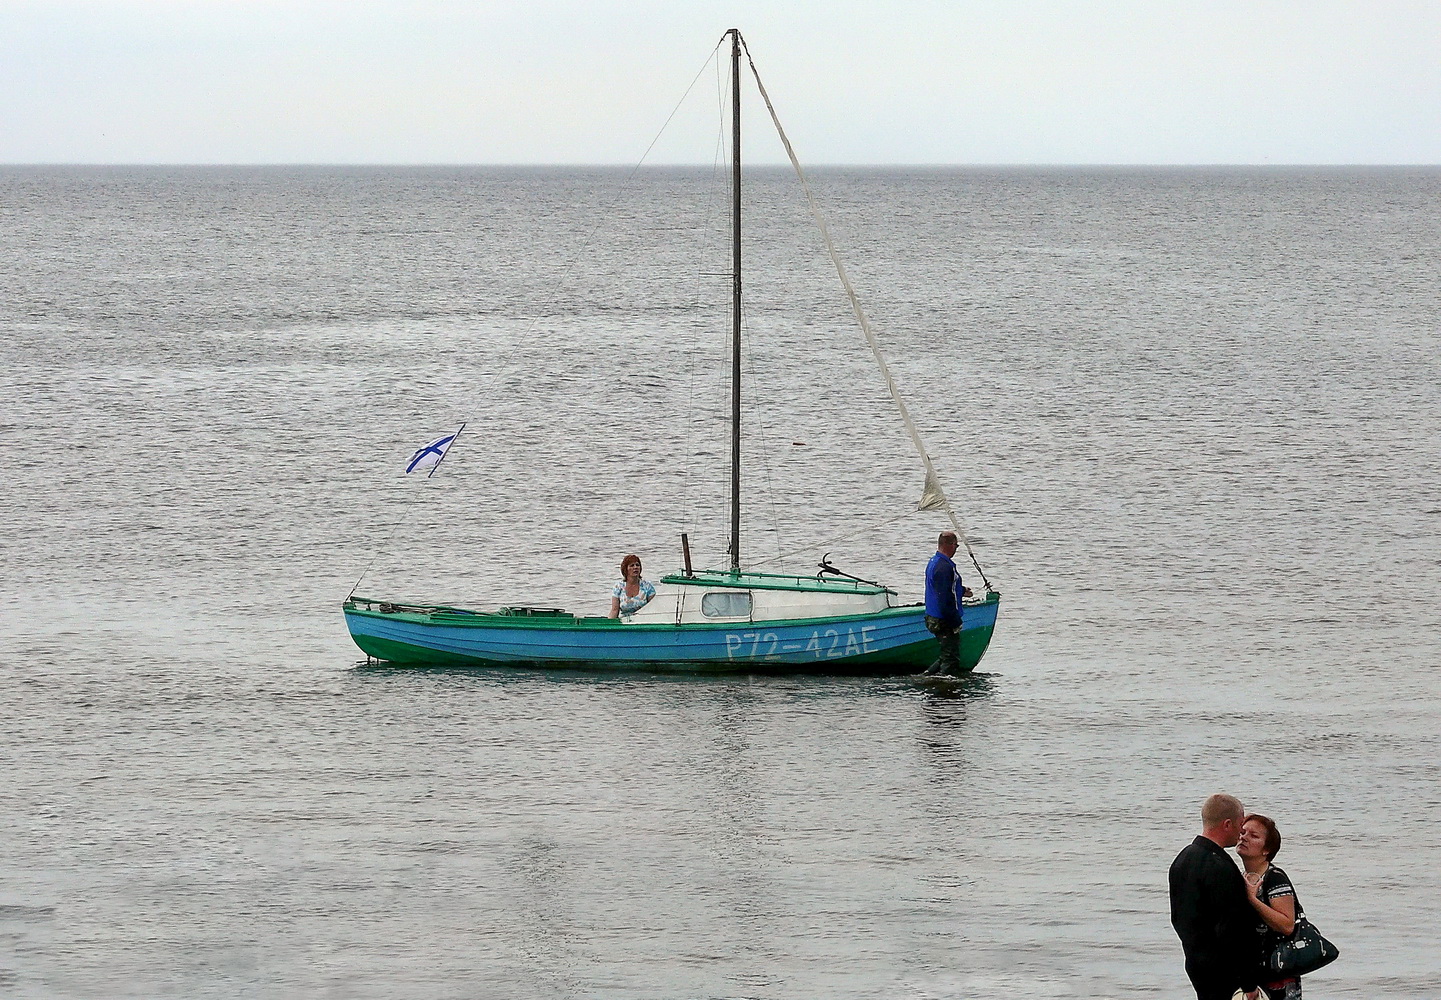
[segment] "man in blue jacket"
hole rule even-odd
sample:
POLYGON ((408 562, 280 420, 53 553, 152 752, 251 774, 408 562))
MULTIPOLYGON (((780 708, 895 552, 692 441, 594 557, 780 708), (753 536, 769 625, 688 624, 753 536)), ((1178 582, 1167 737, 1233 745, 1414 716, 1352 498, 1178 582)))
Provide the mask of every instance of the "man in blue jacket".
POLYGON ((971 596, 971 591, 963 585, 953 559, 958 547, 956 532, 944 531, 939 536, 936 551, 926 569, 926 626, 939 640, 940 656, 924 673, 933 675, 956 673, 959 669, 959 647, 962 618, 960 598, 971 596))

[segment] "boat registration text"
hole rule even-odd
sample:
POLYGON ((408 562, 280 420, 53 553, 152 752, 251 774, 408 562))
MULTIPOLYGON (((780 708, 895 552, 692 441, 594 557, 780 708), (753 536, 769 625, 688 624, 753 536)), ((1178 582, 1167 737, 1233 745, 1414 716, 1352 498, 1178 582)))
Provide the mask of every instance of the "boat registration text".
POLYGON ((859 628, 813 630, 809 638, 783 638, 774 632, 755 632, 727 633, 725 638, 728 659, 756 660, 779 659, 786 654, 809 653, 814 658, 839 658, 870 653, 875 649, 873 633, 876 627, 867 625, 859 628))

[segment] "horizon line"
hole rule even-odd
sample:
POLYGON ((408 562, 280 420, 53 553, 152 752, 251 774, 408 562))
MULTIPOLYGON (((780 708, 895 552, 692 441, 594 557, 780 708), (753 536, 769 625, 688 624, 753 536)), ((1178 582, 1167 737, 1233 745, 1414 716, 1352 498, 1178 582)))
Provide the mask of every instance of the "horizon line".
MULTIPOLYGON (((199 167, 210 168, 314 167, 319 168, 356 167, 393 168, 569 168, 635 170, 670 168, 715 168, 711 162, 674 162, 637 164, 618 162, 470 161, 188 161, 133 160, 113 161, 0 161, 0 167, 199 167)), ((1135 162, 1115 161, 877 162, 842 161, 808 164, 805 169, 859 168, 866 169, 1036 169, 1227 168, 1388 168, 1411 169, 1441 167, 1441 163, 1411 162, 1308 161, 1275 162, 1269 161, 1202 161, 1180 162, 1161 161, 1135 162)), ((789 162, 779 161, 747 164, 747 170, 790 167, 789 162)))

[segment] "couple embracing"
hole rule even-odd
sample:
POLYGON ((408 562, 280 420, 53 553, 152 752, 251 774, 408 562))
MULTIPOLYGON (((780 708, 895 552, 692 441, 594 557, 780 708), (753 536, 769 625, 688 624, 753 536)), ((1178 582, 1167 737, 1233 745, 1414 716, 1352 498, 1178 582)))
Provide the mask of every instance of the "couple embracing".
POLYGON ((1200 1000, 1229 1000, 1239 990, 1252 1000, 1301 1000, 1300 976, 1281 976, 1265 970, 1264 961, 1293 930, 1302 911, 1288 876, 1271 862, 1280 848, 1281 837, 1274 821, 1257 814, 1246 815, 1240 801, 1228 794, 1211 795, 1202 806, 1202 833, 1176 857, 1169 872, 1172 924, 1183 944, 1186 970, 1200 1000), (1225 851, 1234 846, 1245 868, 1244 876, 1225 851))

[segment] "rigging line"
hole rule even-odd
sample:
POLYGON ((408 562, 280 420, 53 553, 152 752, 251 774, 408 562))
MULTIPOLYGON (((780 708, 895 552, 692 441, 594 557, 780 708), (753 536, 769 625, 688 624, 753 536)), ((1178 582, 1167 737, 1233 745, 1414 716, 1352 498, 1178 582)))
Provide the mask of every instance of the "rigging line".
POLYGON ((779 556, 774 560, 755 564, 756 568, 780 564, 783 559, 813 551, 818 547, 823 548, 864 535, 872 533, 895 522, 912 515, 918 511, 903 511, 884 520, 870 524, 847 535, 835 536, 824 539, 810 541, 805 548, 796 549, 779 556))
MULTIPOLYGON (((380 555, 386 550, 401 525, 407 522, 407 516, 414 505, 423 494, 425 487, 411 489, 411 495, 402 509, 400 517, 392 524, 389 534, 377 548, 348 594, 346 599, 348 602, 352 598, 380 555)), ((421 482, 429 482, 431 476, 427 475, 421 482)))
MULTIPOLYGON (((684 445, 684 464, 682 482, 682 531, 693 531, 696 526, 692 521, 691 476, 694 456, 692 452, 695 418, 696 351, 688 352, 686 430, 684 445)), ((712 58, 716 73, 716 93, 719 116, 710 182, 706 189, 707 197, 701 230, 702 237, 708 235, 717 216, 716 179, 720 172, 720 165, 725 143, 724 114, 724 82, 721 72, 721 60, 712 58)), ((692 307, 699 310, 702 304, 701 283, 703 272, 698 267, 695 276, 692 307)), ((707 323, 701 322, 700 327, 703 332, 707 323)), ((702 349, 705 341, 700 337, 702 349)), ((698 254, 698 259, 703 261, 703 256, 698 254)))
POLYGON ((708 56, 691 82, 636 164, 627 178, 627 182, 634 178, 635 174, 644 163, 647 157, 682 106, 697 82, 715 58, 716 54, 725 40, 724 35, 713 50, 708 56))
MULTIPOLYGON (((633 181, 636 174, 679 110, 701 76, 712 62, 720 63, 715 58, 716 53, 724 42, 724 35, 702 65, 686 90, 645 151, 627 176, 622 185, 622 190, 614 195, 608 207, 613 207, 621 202, 626 193, 625 188, 633 181)), ((531 334, 546 316, 538 315, 531 320, 522 333, 519 343, 528 342, 531 334)), ((577 266, 577 259, 572 259, 569 264, 565 265, 559 278, 564 278, 577 266)), ((593 246, 596 241, 593 237, 587 246, 593 246)))
POLYGON ((913 445, 923 461, 926 473, 921 509, 930 509, 935 502, 946 513, 989 592, 993 589, 978 561, 972 546, 941 485, 931 460, 891 374, 876 337, 832 240, 827 224, 812 193, 804 172, 767 93, 748 48, 742 38, 741 42, 761 96, 805 193, 808 208, 820 231, 821 237, 846 293, 863 334, 880 369, 887 388, 898 408, 913 445))
MULTIPOLYGON (((402 512, 402 517, 393 524, 390 533, 378 548, 345 599, 350 600, 374 564, 379 555, 391 542, 400 524, 405 523, 405 516, 420 495, 420 489, 413 489, 411 498, 402 512)), ((434 464, 424 478, 427 483, 440 467, 466 428, 468 421, 462 421, 455 434, 451 436, 434 464)))
MULTIPOLYGON (((752 422, 757 426, 761 449, 761 463, 765 473, 767 496, 771 509, 773 529, 776 537, 777 560, 782 546, 780 522, 775 501, 775 492, 769 456, 770 451, 766 434, 766 424, 760 397, 759 383, 753 358, 753 352, 747 350, 744 361, 751 377, 749 381, 752 422)), ((743 332, 747 349, 751 346, 753 339, 748 312, 743 311, 742 318, 743 332)))

